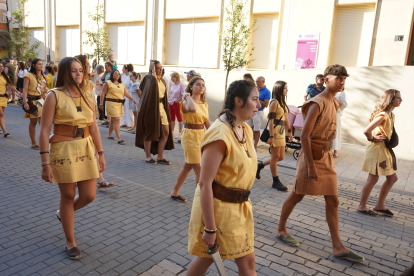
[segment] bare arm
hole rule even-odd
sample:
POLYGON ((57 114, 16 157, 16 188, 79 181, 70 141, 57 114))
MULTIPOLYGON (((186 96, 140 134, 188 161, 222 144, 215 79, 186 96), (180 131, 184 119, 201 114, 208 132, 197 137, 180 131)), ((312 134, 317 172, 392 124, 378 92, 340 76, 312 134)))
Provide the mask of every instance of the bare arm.
MULTIPOLYGON (((98 152, 103 151, 103 147, 102 146, 100 133, 98 125, 97 125, 95 113, 97 111, 94 111, 93 119, 93 123, 89 127, 90 134, 94 143, 95 147, 98 152)), ((101 155, 97 155, 99 159, 99 172, 102 173, 106 168, 106 163, 104 155, 103 154, 101 155)))
MULTIPOLYGON (((216 141, 207 145, 203 148, 203 152, 201 164, 200 179, 200 196, 201 208, 203 213, 205 228, 211 230, 215 230, 216 228, 214 209, 214 200, 212 187, 212 183, 223 160, 226 152, 226 144, 222 141, 216 141)), ((216 238, 216 234, 209 234, 203 233, 203 239, 209 248, 213 246, 216 238)))
POLYGON ((139 97, 141 98, 142 92, 140 89, 138 89, 136 90, 139 97))
POLYGON ((381 142, 387 138, 380 133, 373 136, 372 133, 372 131, 383 122, 384 118, 381 116, 380 116, 376 118, 365 128, 364 133, 364 135, 368 138, 366 139, 372 140, 372 138, 376 138, 374 139, 378 141, 376 142, 381 142))
POLYGON ((183 107, 184 113, 189 113, 187 112, 194 113, 196 112, 196 105, 191 96, 186 96, 184 101, 183 102, 183 107))
MULTIPOLYGON (((272 145, 274 141, 274 120, 272 119, 269 121, 268 128, 270 136, 269 140, 266 142, 271 145, 272 145)), ((269 109, 269 113, 273 112, 276 113, 278 105, 278 103, 277 101, 273 101, 270 105, 269 109)))
POLYGON ((316 168, 313 157, 312 152, 311 145, 310 136, 314 128, 317 118, 319 114, 319 106, 315 103, 311 103, 308 109, 306 119, 305 119, 301 135, 301 140, 302 148, 301 152, 305 155, 305 159, 308 165, 309 171, 311 171, 315 174, 308 173, 310 178, 314 178, 319 179, 317 177, 316 168))
POLYGON ((105 96, 106 95, 108 90, 108 86, 106 82, 103 86, 100 100, 100 105, 103 105, 104 100, 105 96))
POLYGON ((204 125, 206 129, 207 131, 211 125, 211 121, 209 120, 207 120, 204 124, 204 125))
POLYGON ((268 107, 270 101, 269 100, 265 100, 263 101, 259 100, 262 107, 268 107))
MULTIPOLYGON (((56 103, 57 103, 55 93, 52 92, 47 94, 45 101, 43 105, 42 116, 45 117, 41 120, 40 129, 39 140, 39 144, 40 152, 45 152, 49 151, 49 135, 50 135, 55 113, 56 103)), ((53 182, 52 170, 50 166, 42 166, 42 179, 48 182, 53 182)), ((40 155, 41 161, 42 163, 49 162, 49 154, 45 153, 40 155)))
POLYGON ((13 91, 17 93, 21 93, 12 85, 13 84, 7 83, 8 87, 13 91))
POLYGON ((24 78, 23 96, 23 104, 26 110, 29 108, 28 103, 27 105, 27 100, 28 92, 29 82, 30 82, 28 78, 24 78))
POLYGON ((135 103, 136 103, 135 99, 130 95, 126 89, 125 87, 124 90, 124 96, 126 97, 135 103))
MULTIPOLYGON (((291 130, 291 127, 287 116, 285 119, 285 130, 291 130)), ((287 132, 289 133, 289 137, 290 137, 289 141, 290 143, 293 139, 293 134, 292 132, 287 132)))

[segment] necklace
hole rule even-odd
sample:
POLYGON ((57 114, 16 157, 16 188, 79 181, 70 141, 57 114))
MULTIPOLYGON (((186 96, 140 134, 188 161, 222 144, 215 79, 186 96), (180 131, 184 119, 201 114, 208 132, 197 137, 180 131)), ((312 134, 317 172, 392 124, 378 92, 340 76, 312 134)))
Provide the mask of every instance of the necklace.
POLYGON ((241 139, 236 131, 233 128, 233 132, 235 136, 238 141, 240 146, 243 147, 249 159, 250 158, 251 158, 250 154, 248 150, 245 138, 245 136, 244 134, 242 139, 241 139))
POLYGON ((71 94, 69 90, 67 88, 67 90, 70 95, 70 96, 72 99, 76 107, 77 111, 78 112, 82 112, 81 102, 82 98, 83 97, 80 97, 80 101, 79 106, 77 106, 75 101, 74 100, 74 99, 71 94))

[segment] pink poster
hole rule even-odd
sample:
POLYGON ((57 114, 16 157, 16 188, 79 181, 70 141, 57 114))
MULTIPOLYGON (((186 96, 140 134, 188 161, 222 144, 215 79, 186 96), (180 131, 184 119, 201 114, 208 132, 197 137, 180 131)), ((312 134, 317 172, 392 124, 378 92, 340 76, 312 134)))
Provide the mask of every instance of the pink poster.
POLYGON ((316 62, 318 46, 319 38, 319 33, 300 33, 298 37, 297 50, 295 64, 295 69, 308 69, 316 67, 316 62))

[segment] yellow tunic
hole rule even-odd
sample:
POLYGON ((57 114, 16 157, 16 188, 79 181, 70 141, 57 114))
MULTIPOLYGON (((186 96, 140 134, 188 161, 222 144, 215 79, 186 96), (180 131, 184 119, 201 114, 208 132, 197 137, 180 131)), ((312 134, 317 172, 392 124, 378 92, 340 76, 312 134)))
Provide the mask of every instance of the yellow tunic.
MULTIPOLYGON (((75 183, 81 181, 98 178, 99 174, 95 154, 95 148, 91 135, 86 138, 69 141, 50 143, 50 162, 53 173, 53 181, 56 183, 75 183)), ((59 90, 53 90, 56 96, 57 101, 53 124, 63 124, 83 128, 94 123, 94 112, 80 97, 72 98, 59 90), (81 103, 82 112, 77 112, 76 106, 81 103)), ((93 106, 92 92, 88 91, 86 97, 90 101, 89 105, 93 106)))
MULTIPOLYGON (((124 91, 125 85, 124 83, 120 83, 116 85, 109 80, 106 82, 108 86, 107 97, 107 99, 111 98, 112 99, 124 99, 124 91)), ((108 116, 113 117, 119 117, 124 116, 124 111, 123 104, 121 103, 107 101, 106 103, 106 107, 108 116)))
MULTIPOLYGON (((281 126, 279 125, 275 126, 274 125, 274 130, 273 134, 274 138, 274 141, 272 145, 274 147, 278 147, 282 146, 285 147, 286 145, 285 130, 283 130, 283 134, 280 134, 280 132, 281 126)), ((276 114, 276 122, 278 122, 281 117, 283 118, 280 120, 286 120, 287 115, 288 111, 283 109, 278 101, 274 99, 273 101, 271 102, 276 101, 278 105, 277 107, 276 114)))
MULTIPOLYGON (((37 96, 41 95, 41 91, 42 91, 40 87, 38 89, 38 85, 39 85, 46 88, 47 86, 46 78, 42 74, 38 77, 36 77, 36 75, 29 72, 23 77, 23 79, 27 78, 29 79, 28 96, 37 96)), ((27 113, 22 117, 25 118, 36 118, 41 117, 42 111, 42 105, 40 102, 36 101, 32 101, 34 105, 38 107, 37 115, 35 114, 31 114, 27 113)))
MULTIPOLYGON (((386 147, 384 142, 376 143, 370 142, 366 149, 364 161, 362 171, 364 171, 374 175, 388 176, 393 174, 397 172, 393 169, 392 157, 389 151, 386 147)), ((393 112, 390 119, 389 115, 385 112, 380 112, 375 118, 379 117, 383 117, 383 122, 372 131, 372 135, 378 133, 382 133, 388 139, 390 139, 392 135, 394 122, 395 118, 393 112)))
MULTIPOLYGON (((181 143, 184 151, 185 159, 186 164, 200 164, 201 160, 200 142, 205 132, 204 129, 190 129, 184 128, 183 132, 182 130, 181 143)), ((189 113, 191 112, 184 113, 183 107, 183 103, 180 104, 180 108, 182 113, 183 120, 185 124, 204 124, 209 118, 208 109, 208 105, 206 102, 203 104, 196 103, 196 113, 189 113)))
MULTIPOLYGON (((162 102, 160 102, 159 105, 161 121, 162 125, 169 125, 168 118, 164 108, 164 106, 162 102)), ((166 89, 166 88, 161 79, 157 79, 159 91, 159 96, 160 100, 165 97, 166 89)))
POLYGON ((53 76, 52 74, 48 74, 47 77, 47 85, 48 89, 53 89, 53 76))
MULTIPOLYGON (((0 75, 0 94, 6 94, 6 88, 7 82, 4 76, 0 75)), ((0 97, 0 107, 7 107, 7 105, 8 97, 0 97)))
MULTIPOLYGON (((226 154, 218 170, 215 180, 227 187, 250 190, 254 182, 256 173, 257 163, 257 158, 253 142, 253 131, 245 122, 244 124, 246 143, 251 158, 248 157, 243 146, 238 141, 230 127, 218 118, 206 132, 201 142, 201 149, 208 144, 220 140, 225 142, 227 149, 226 154)), ((217 233, 217 242, 220 246, 221 259, 230 259, 242 257, 251 253, 254 251, 254 225, 252 209, 252 204, 250 199, 242 204, 223 202, 214 197, 214 208, 216 225, 219 230, 217 233)), ((205 243, 202 239, 202 235, 204 230, 204 221, 200 201, 200 188, 197 186, 194 197, 189 227, 189 237, 188 250, 190 254, 202 257, 211 258, 207 253, 207 248, 205 243)))

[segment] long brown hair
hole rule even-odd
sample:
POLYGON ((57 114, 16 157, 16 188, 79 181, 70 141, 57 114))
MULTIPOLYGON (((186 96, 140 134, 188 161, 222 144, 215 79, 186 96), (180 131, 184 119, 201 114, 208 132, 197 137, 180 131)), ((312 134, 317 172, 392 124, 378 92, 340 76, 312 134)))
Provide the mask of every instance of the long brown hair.
MULTIPOLYGON (((74 80, 71 74, 71 66, 73 62, 78 62, 82 67, 83 71, 85 71, 84 68, 79 60, 73 57, 65 57, 59 62, 58 67, 58 71, 57 75, 56 84, 55 86, 60 90, 62 90, 67 87, 72 86, 76 87, 82 98, 88 106, 92 110, 94 111, 93 104, 92 104, 90 99, 88 99, 85 95, 85 91, 87 91, 86 87, 87 83, 83 80, 81 84, 78 85, 74 80)), ((85 75, 84 73, 83 78, 85 75)))
MULTIPOLYGON (((1 73, 1 77, 2 75, 5 79, 7 83, 12 84, 13 84, 10 79, 8 75, 4 72, 4 67, 2 72, 1 73)), ((0 62, 0 63, 3 67, 4 63, 2 62, 0 62)))
POLYGON ((83 82, 85 82, 85 86, 86 88, 89 81, 89 77, 90 75, 88 71, 87 72, 86 64, 86 60, 88 59, 86 55, 78 55, 74 57, 80 62, 83 69, 83 82))
POLYGON ((388 111, 391 106, 392 106, 393 102, 397 95, 397 94, 401 92, 395 89, 389 89, 384 92, 384 93, 380 98, 377 103, 372 113, 371 114, 369 121, 373 121, 377 114, 384 111, 388 111))
MULTIPOLYGON (((192 95, 192 88, 191 90, 190 86, 194 86, 194 85, 198 80, 202 80, 205 84, 204 78, 203 80, 201 77, 193 77, 190 81, 186 89, 187 94, 188 92, 192 97, 193 93, 192 95)), ((201 96, 200 97, 203 102, 206 102, 206 96, 205 91, 206 93, 206 87, 205 90, 201 96)))
POLYGON ((277 81, 274 85, 272 91, 272 98, 277 100, 285 112, 289 112, 289 109, 286 102, 288 97, 283 95, 284 89, 287 83, 283 81, 277 81))

